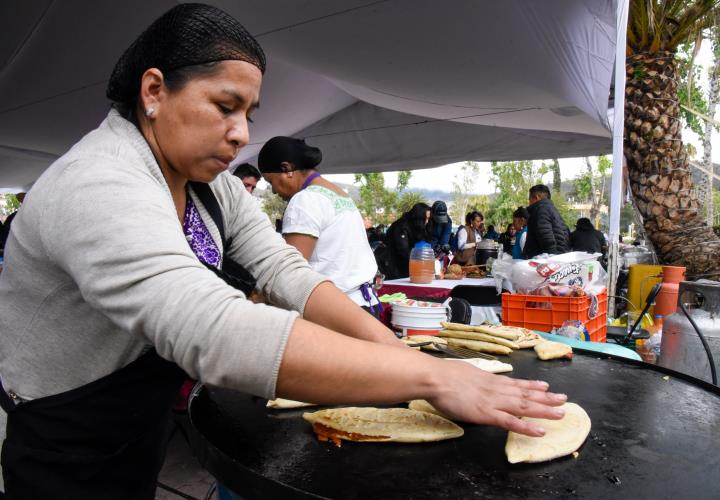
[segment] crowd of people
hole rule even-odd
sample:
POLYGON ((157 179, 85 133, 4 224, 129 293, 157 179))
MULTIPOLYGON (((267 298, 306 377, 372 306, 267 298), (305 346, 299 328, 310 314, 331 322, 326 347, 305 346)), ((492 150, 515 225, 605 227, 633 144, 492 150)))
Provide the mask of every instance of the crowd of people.
POLYGON ((505 253, 516 259, 529 259, 542 254, 559 254, 571 251, 582 251, 607 255, 608 246, 604 234, 595 228, 589 218, 583 217, 577 220, 575 230, 571 232, 553 203, 550 189, 544 185, 536 185, 529 190, 527 207, 520 206, 512 213, 512 222, 507 225, 504 232, 498 233, 492 223, 485 227, 484 215, 479 210, 471 210, 466 214, 464 223, 453 232, 452 223, 444 201, 435 201, 432 206, 420 202, 403 214, 386 229, 384 225, 367 228, 367 238, 375 255, 380 272, 388 279, 407 277, 409 256, 412 249, 419 241, 430 242, 436 256, 452 256, 453 262, 463 265, 472 264, 479 242, 486 240, 495 240, 505 253))

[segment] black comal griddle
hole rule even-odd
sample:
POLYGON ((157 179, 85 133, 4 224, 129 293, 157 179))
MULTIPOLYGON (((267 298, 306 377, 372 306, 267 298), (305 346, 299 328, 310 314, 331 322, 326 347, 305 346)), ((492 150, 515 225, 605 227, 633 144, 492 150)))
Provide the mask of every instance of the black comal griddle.
POLYGON ((194 427, 193 448, 201 463, 222 483, 247 498, 305 498, 320 497, 344 499, 391 498, 689 498, 720 498, 720 396, 718 387, 655 366, 576 350, 573 360, 538 361, 532 349, 513 353, 509 358, 516 377, 547 380, 555 392, 567 392, 570 401, 580 404, 592 419, 592 430, 576 459, 571 456, 539 464, 507 464, 504 450, 507 432, 493 427, 463 424, 465 435, 458 439, 434 443, 412 444, 343 442, 341 449, 316 439, 310 425, 301 418, 302 413, 316 408, 285 411, 266 409, 264 399, 222 389, 201 388, 192 400, 189 410, 194 427))

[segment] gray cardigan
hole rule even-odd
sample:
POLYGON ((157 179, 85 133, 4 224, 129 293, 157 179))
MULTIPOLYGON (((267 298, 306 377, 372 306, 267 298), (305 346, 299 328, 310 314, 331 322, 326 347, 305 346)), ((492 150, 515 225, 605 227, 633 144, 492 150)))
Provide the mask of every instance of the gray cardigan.
MULTIPOLYGON (((112 110, 105 120, 48 169, 34 185, 14 222, 5 253, 5 267, 0 277, 0 375, 4 387, 29 400, 83 386, 130 363, 152 344, 161 357, 174 361, 191 376, 211 385, 224 386, 270 398, 274 396, 278 371, 290 330, 313 289, 325 278, 313 271, 298 251, 279 236, 239 180, 224 172, 211 185, 223 212, 227 236, 233 240, 226 254, 246 267, 257 279, 258 287, 275 307, 250 303, 243 293, 230 287, 201 265, 186 241, 167 184, 144 138, 135 126, 112 110)), ((217 228, 197 198, 191 194, 218 247, 222 248, 217 228)), ((5 435, 4 422, 0 422, 0 439, 5 435)))

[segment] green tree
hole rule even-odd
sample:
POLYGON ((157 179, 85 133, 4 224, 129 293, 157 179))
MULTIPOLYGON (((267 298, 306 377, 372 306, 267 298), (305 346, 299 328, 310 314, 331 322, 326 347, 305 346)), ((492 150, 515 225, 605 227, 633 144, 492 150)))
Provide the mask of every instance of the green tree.
POLYGON ((398 214, 398 204, 404 191, 407 186, 412 174, 412 171, 401 171, 398 175, 398 180, 395 189, 391 190, 386 187, 384 175, 382 172, 375 172, 355 174, 355 183, 359 185, 360 200, 357 206, 363 215, 368 217, 373 224, 386 223, 391 222, 398 214))
POLYGON ((262 209, 268 216, 273 224, 276 220, 282 219, 285 210, 287 206, 287 202, 277 195, 273 193, 271 189, 269 188, 263 192, 261 197, 262 209))
POLYGON ((465 216, 469 209, 470 205, 470 201, 476 189, 476 182, 479 175, 480 166, 477 162, 468 161, 463 164, 458 173, 453 179, 452 206, 450 212, 451 218, 459 224, 464 224, 465 216))
POLYGON ((538 166, 532 161, 525 160, 512 162, 493 162, 491 166, 491 181, 495 184, 496 194, 491 202, 486 219, 490 218, 498 223, 512 220, 512 213, 520 206, 527 206, 528 201, 529 189, 534 185, 542 183, 542 177, 549 172, 549 166, 542 164, 538 166))
POLYGON ((415 191, 404 191, 400 196, 396 205, 397 214, 400 214, 409 211, 415 204, 420 203, 424 203, 428 204, 427 200, 423 194, 415 191))
POLYGON ((3 197, 5 202, 4 205, 0 205, 0 214, 6 216, 11 214, 17 210, 20 206, 20 202, 17 199, 15 194, 8 194, 4 195, 0 195, 3 197))

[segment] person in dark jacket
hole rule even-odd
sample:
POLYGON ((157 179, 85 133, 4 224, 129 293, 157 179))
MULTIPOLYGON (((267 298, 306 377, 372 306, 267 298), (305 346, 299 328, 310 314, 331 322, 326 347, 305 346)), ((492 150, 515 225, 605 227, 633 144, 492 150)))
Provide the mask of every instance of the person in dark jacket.
POLYGON ((510 255, 512 253, 512 249, 515 242, 516 232, 515 226, 511 223, 507 225, 506 231, 499 235, 497 242, 503 246, 503 252, 510 255))
POLYGON ((489 225, 488 228, 487 232, 483 235, 483 239, 488 239, 492 240, 497 241, 500 235, 497 232, 494 225, 489 225))
MULTIPOLYGON (((2 256, 6 241, 9 235, 11 224, 18 211, 15 211, 7 217, 4 223, 0 223, 0 256, 2 256)), ((16 194, 16 199, 21 205, 25 196, 24 192, 16 194)))
POLYGON ((591 221, 587 218, 583 217, 578 219, 576 223, 576 229, 571 234, 571 244, 572 250, 579 251, 584 251, 590 253, 604 253, 607 248, 607 244, 604 235, 599 231, 595 229, 591 221))
POLYGON ((450 247, 449 242, 452 232, 452 220, 448 214, 445 202, 439 200, 433 203, 431 210, 431 218, 429 224, 428 230, 431 238, 430 242, 437 256, 439 253, 450 254, 450 247))
POLYGON ((420 241, 429 241, 429 236, 427 228, 431 215, 431 207, 424 203, 417 203, 399 219, 392 223, 387 232, 386 243, 392 263, 392 271, 384 273, 387 279, 395 279, 409 276, 409 261, 410 253, 415 244, 420 241))
POLYGON ((562 254, 570 251, 570 231, 552 202, 549 188, 544 185, 536 185, 529 190, 529 204, 527 208, 529 215, 527 230, 527 237, 523 252, 524 258, 531 258, 542 253, 555 254, 562 254))

